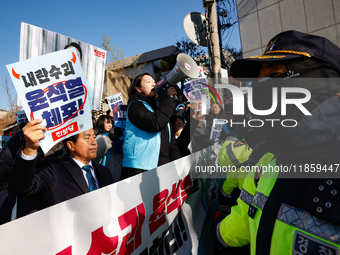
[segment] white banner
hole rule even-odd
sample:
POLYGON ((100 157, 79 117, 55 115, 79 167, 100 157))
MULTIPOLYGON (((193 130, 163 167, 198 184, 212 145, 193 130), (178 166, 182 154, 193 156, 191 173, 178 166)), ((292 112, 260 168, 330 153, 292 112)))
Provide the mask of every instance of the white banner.
POLYGON ((34 58, 12 64, 6 66, 29 120, 38 119, 43 119, 42 125, 46 126, 45 138, 40 141, 40 145, 45 154, 56 144, 65 138, 79 133, 88 129, 92 128, 91 113, 88 98, 87 87, 84 83, 85 78, 83 74, 79 59, 75 48, 72 47, 64 50, 47 54, 34 58))
POLYGON ((22 254, 29 255, 66 255, 137 254, 177 254, 197 254, 200 237, 206 215, 206 209, 202 201, 203 190, 207 179, 197 179, 196 166, 208 166, 212 148, 207 149, 188 156, 155 169, 86 194, 8 223, 0 227, 0 255, 22 254))
POLYGON ((21 24, 20 41, 20 56, 19 61, 28 59, 56 51, 63 50, 65 46, 73 42, 79 44, 82 50, 82 68, 85 76, 91 86, 93 105, 93 110, 100 110, 104 80, 106 58, 107 52, 102 49, 61 34, 56 33, 45 29, 22 22, 21 24))

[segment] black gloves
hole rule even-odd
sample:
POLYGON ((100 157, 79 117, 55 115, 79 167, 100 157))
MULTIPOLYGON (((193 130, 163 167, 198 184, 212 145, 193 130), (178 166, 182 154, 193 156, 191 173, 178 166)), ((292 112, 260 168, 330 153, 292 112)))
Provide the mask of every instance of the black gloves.
POLYGON ((222 205, 233 206, 237 204, 237 198, 239 197, 240 191, 238 188, 235 188, 230 195, 226 194, 227 193, 222 194, 223 191, 221 190, 218 195, 219 204, 222 205))

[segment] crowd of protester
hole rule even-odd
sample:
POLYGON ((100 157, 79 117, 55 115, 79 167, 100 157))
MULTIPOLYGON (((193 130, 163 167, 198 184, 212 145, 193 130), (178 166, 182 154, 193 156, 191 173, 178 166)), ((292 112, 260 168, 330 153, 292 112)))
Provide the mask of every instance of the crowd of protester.
MULTIPOLYGON (((73 163, 76 162, 81 169, 86 162, 91 166, 92 172, 97 188, 122 180, 191 154, 214 144, 214 140, 210 139, 210 134, 213 118, 224 118, 224 108, 219 104, 213 103, 210 111, 204 115, 197 108, 197 104, 186 101, 179 102, 173 99, 173 95, 178 94, 174 88, 170 87, 164 95, 157 95, 154 88, 156 84, 152 76, 147 73, 136 76, 129 89, 129 97, 125 131, 122 127, 114 126, 112 109, 96 118, 92 116, 93 130, 87 134, 83 132, 57 143, 45 156, 39 146, 39 141, 43 136, 45 129, 37 120, 29 122, 26 126, 21 125, 13 134, 7 145, 0 154, 0 182, 1 194, 0 223, 2 224, 81 194, 88 191, 73 190, 70 195, 64 196, 61 187, 60 179, 70 177, 62 176, 57 177, 64 164, 77 168, 73 163), (79 137, 88 136, 89 146, 96 147, 96 156, 88 156, 85 152, 74 153, 79 137), (101 184, 97 163, 110 172, 110 178, 101 184), (120 138, 124 134, 125 139, 122 148, 122 152, 115 152, 115 140, 120 138), (26 155, 25 152, 34 150, 33 155, 26 155), (38 136, 33 132, 40 132, 38 136)), ((90 186, 90 182, 87 178, 86 183, 90 186)))
MULTIPOLYGON (((238 171, 226 177, 218 196, 219 204, 231 207, 231 213, 209 231, 215 236, 216 249, 227 254, 301 254, 305 254, 300 245, 308 246, 308 241, 314 245, 325 248, 331 254, 339 249, 339 179, 331 177, 325 179, 281 178, 281 173, 269 174, 261 170, 263 166, 294 165, 319 163, 339 165, 339 108, 340 48, 323 38, 288 30, 273 38, 266 49, 266 55, 237 60, 231 67, 231 72, 235 77, 256 78, 252 89, 261 92, 263 97, 254 97, 254 104, 263 109, 268 100, 264 100, 264 95, 275 86, 308 88, 311 92, 311 100, 304 106, 314 114, 306 117, 297 109, 289 107, 286 118, 297 119, 298 125, 290 129, 268 123, 257 129, 250 128, 232 129, 228 124, 224 125, 218 143, 222 145, 217 153, 219 166, 232 166, 238 169, 245 165, 258 166, 257 170, 249 173, 238 171), (298 80, 296 76, 313 79, 298 80), (332 78, 327 80, 314 78, 332 78), (289 212, 294 212, 295 219, 289 212), (235 250, 230 247, 240 248, 235 250)), ((157 96, 155 79, 145 72, 134 79, 130 87, 125 130, 114 126, 112 116, 108 113, 93 121, 94 128, 63 140, 63 146, 44 156, 38 145, 46 128, 40 124, 42 120, 33 120, 13 136, 0 154, 0 191, 6 195, 0 210, 0 223, 4 223, 27 214, 155 168, 215 144, 215 140, 211 139, 214 119, 233 120, 233 98, 226 99, 223 105, 212 99, 207 113, 202 112, 194 102, 173 100, 177 92, 172 86, 164 93, 157 96), (115 152, 116 140, 124 135, 122 152, 115 152)), ((256 117, 260 120, 271 117, 282 120, 279 110, 267 116, 254 114, 242 117, 249 118, 256 117)))

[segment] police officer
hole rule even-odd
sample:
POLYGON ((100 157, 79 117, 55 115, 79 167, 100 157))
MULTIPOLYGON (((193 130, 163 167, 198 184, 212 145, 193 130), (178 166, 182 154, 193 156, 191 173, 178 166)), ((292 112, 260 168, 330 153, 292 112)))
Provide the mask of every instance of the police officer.
POLYGON ((240 167, 244 165, 248 160, 250 153, 251 155, 252 150, 245 141, 241 139, 241 140, 233 136, 228 136, 224 142, 219 152, 218 157, 218 164, 223 167, 227 167, 228 171, 227 174, 226 179, 223 184, 219 196, 219 200, 220 204, 233 205, 228 202, 234 197, 232 193, 236 193, 235 190, 241 190, 243 185, 244 179, 246 175, 246 171, 241 171, 240 167))
MULTIPOLYGON (((218 164, 222 167, 226 167, 227 172, 225 181, 224 182, 219 193, 219 204, 231 206, 235 205, 236 200, 242 188, 245 178, 248 173, 248 165, 250 164, 249 160, 252 153, 252 149, 262 142, 264 138, 262 130, 252 129, 247 128, 238 130, 233 129, 233 131, 229 133, 222 145, 219 151, 218 156, 218 164)), ((253 158, 252 162, 255 160, 253 158)))
POLYGON ((277 35, 269 42, 263 55, 237 60, 232 65, 231 70, 232 76, 250 79, 256 77, 257 82, 253 83, 253 105, 255 109, 264 111, 270 109, 265 116, 254 110, 253 117, 263 122, 262 127, 266 135, 265 141, 255 148, 251 156, 263 164, 258 164, 259 174, 249 173, 258 178, 250 178, 245 180, 243 188, 250 191, 247 204, 239 204, 233 208, 231 213, 216 229, 217 238, 223 246, 241 246, 250 243, 252 254, 308 254, 339 254, 340 240, 340 181, 335 170, 339 171, 340 133, 340 104, 339 100, 340 48, 324 38, 294 31, 286 31, 277 35), (281 104, 275 105, 275 92, 278 98, 283 98, 281 104), (268 155, 272 158, 268 164, 265 159, 268 155), (238 217, 239 221, 229 221, 238 217), (287 125, 288 121, 294 125, 287 125))

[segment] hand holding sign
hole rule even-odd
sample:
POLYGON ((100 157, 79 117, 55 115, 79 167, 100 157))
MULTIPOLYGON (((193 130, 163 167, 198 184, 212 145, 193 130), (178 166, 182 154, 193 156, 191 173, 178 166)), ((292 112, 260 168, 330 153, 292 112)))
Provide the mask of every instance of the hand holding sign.
POLYGON ((38 149, 40 145, 39 141, 45 138, 45 134, 43 133, 48 129, 44 126, 43 125, 39 125, 44 120, 40 119, 36 119, 29 122, 27 124, 22 130, 25 136, 26 142, 25 149, 24 147, 23 153, 28 156, 32 156, 36 154, 38 149))

